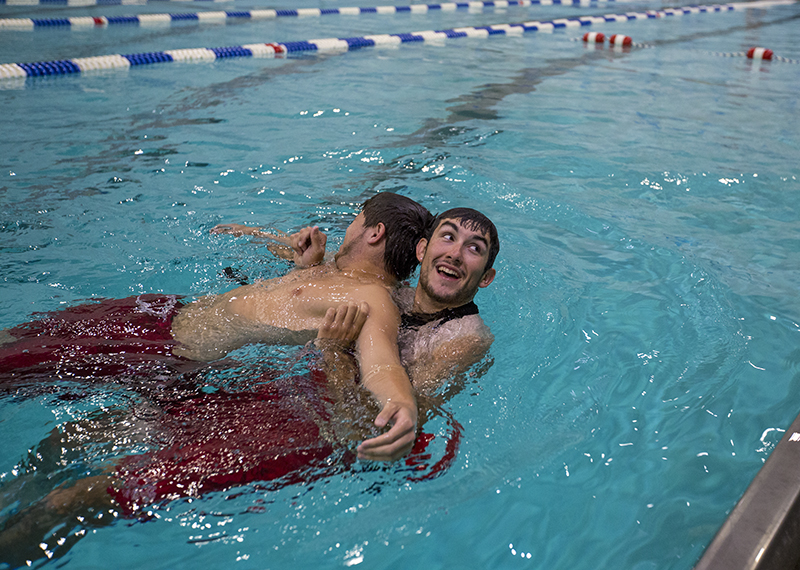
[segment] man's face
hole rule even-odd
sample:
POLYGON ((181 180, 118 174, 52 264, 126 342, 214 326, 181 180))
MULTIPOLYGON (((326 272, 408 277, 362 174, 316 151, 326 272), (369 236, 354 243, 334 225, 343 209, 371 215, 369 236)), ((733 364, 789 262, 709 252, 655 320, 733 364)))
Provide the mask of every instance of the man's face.
POLYGON ((440 309, 457 307, 471 301, 478 289, 489 285, 495 277, 495 269, 485 270, 489 254, 489 235, 466 228, 460 220, 444 219, 435 229, 429 241, 421 240, 417 247, 417 257, 421 264, 420 271, 420 286, 427 297, 440 309))

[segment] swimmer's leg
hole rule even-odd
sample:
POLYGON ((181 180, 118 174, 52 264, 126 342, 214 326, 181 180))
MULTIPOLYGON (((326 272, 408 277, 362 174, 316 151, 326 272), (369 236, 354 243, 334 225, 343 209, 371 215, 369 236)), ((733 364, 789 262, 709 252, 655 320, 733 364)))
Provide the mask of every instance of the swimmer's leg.
POLYGON ((72 546, 86 534, 86 528, 105 526, 114 522, 117 516, 111 496, 107 492, 112 480, 109 473, 77 480, 72 485, 64 484, 51 491, 45 498, 9 517, 0 528, 0 550, 3 554, 3 560, 13 568, 27 565, 31 562, 45 557, 52 558, 63 556, 72 546))
POLYGON ((108 491, 112 487, 114 464, 93 467, 87 463, 90 448, 96 455, 103 448, 124 441, 132 443, 146 439, 150 426, 119 410, 105 410, 76 422, 67 422, 53 429, 16 467, 18 475, 0 487, 0 562, 10 563, 12 568, 26 565, 28 560, 60 557, 91 528, 113 523, 119 511, 108 491))

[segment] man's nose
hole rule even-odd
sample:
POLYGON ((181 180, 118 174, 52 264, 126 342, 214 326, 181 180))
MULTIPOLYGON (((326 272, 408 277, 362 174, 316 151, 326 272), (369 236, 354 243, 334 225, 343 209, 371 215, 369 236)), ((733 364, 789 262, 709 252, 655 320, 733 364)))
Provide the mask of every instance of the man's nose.
POLYGON ((461 245, 457 243, 454 243, 450 245, 447 253, 448 257, 455 263, 460 263, 463 261, 462 254, 462 250, 461 245))

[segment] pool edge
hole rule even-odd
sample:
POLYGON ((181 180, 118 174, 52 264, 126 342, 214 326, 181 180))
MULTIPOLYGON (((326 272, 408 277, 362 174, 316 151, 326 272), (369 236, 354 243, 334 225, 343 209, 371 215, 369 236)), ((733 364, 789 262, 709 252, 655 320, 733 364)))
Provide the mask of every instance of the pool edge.
POLYGON ((771 569, 790 570, 796 568, 800 559, 800 414, 795 419, 703 554, 693 570, 764 570, 771 569))

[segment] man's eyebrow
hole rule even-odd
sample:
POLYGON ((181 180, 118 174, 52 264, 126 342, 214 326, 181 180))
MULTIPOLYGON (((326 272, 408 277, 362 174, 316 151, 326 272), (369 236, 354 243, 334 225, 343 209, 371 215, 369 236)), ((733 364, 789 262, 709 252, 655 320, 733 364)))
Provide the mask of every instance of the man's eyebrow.
MULTIPOLYGON (((483 243, 485 247, 489 248, 489 240, 485 238, 483 234, 477 231, 473 230, 469 230, 469 228, 463 228, 474 233, 471 239, 474 239, 483 243)), ((443 229, 445 226, 449 226, 451 228, 457 233, 459 233, 460 228, 465 226, 462 225, 460 226, 451 221, 447 220, 440 223, 439 230, 443 229)))

